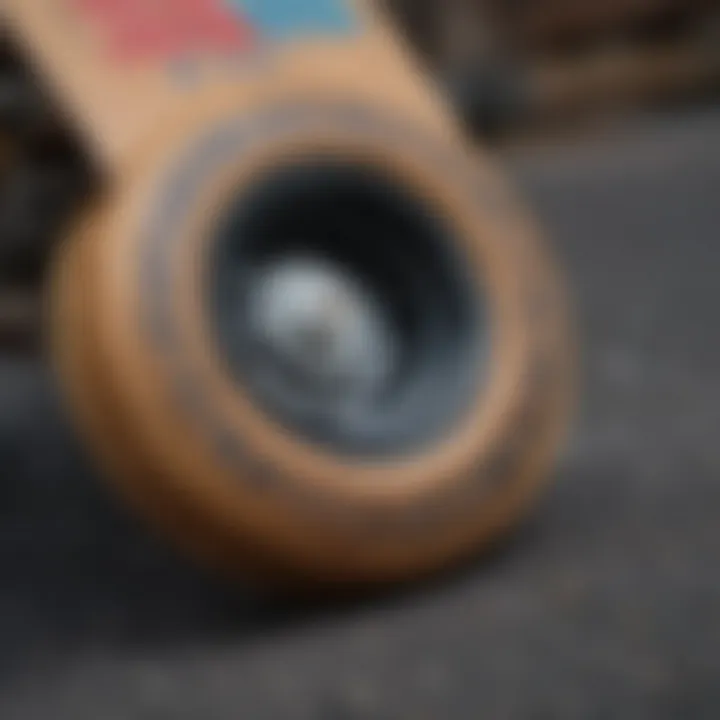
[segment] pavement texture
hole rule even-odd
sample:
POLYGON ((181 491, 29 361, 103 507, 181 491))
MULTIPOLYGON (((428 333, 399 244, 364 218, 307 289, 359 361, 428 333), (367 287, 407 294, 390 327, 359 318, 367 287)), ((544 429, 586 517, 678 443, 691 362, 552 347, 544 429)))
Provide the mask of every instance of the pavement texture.
POLYGON ((510 153, 509 168, 547 228, 575 292, 584 352, 585 391, 580 423, 552 490, 530 523, 500 553, 432 586, 370 603, 317 609, 272 603, 195 570, 149 534, 106 490, 77 447, 46 369, 6 359, 0 363, 0 712, 2 720, 440 720, 671 719, 720 718, 720 197, 720 110, 707 109, 631 122, 575 144, 536 147, 510 153))

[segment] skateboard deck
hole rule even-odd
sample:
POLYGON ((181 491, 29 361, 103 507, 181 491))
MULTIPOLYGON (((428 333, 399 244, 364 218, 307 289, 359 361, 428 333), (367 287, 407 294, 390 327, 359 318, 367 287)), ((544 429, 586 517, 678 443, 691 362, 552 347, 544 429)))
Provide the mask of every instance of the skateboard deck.
POLYGON ((223 95, 233 104, 288 92, 300 95, 317 92, 370 100, 411 113, 415 120, 451 131, 453 123, 439 98, 430 90, 413 58, 384 19, 361 0, 310 0, 300 3, 287 0, 37 0, 3 0, 2 19, 30 58, 55 100, 77 126, 89 152, 109 169, 115 166, 157 123, 187 109, 188 99, 204 94, 223 95))

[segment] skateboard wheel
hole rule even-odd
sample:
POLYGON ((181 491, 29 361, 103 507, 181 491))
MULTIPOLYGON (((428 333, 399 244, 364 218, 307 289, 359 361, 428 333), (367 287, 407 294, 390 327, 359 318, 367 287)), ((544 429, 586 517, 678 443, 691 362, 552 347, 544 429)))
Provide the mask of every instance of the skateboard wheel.
POLYGON ((58 367, 80 427, 122 490, 153 520, 190 551, 221 566, 282 585, 365 586, 416 579, 469 556, 517 524, 543 486, 567 423, 572 371, 566 304, 557 273, 534 231, 487 159, 471 160, 443 138, 376 110, 319 102, 313 105, 272 107, 203 124, 198 131, 147 154, 123 189, 85 218, 60 251, 54 287, 53 344, 58 367))

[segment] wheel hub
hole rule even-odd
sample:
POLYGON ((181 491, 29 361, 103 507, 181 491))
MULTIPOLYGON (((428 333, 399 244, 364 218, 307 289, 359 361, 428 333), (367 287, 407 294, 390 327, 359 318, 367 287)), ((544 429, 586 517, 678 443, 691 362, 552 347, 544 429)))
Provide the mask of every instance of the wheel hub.
POLYGON ((312 384, 313 389, 341 395, 371 393, 378 390, 393 372, 395 351, 393 333, 381 306, 370 291, 343 269, 328 261, 310 257, 293 257, 275 262, 259 273, 250 296, 250 314, 253 331, 273 356, 293 373, 299 382, 312 384))

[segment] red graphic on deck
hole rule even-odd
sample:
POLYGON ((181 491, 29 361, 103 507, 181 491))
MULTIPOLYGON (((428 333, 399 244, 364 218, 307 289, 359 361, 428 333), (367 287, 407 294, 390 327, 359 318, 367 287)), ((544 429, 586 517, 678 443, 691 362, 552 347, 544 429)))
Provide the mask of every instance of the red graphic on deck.
POLYGON ((237 9, 231 9, 224 0, 69 0, 70 5, 96 27, 112 55, 122 61, 166 61, 199 54, 233 54, 251 51, 259 40, 257 31, 237 9))

